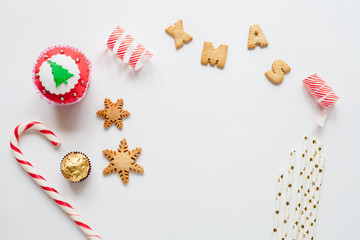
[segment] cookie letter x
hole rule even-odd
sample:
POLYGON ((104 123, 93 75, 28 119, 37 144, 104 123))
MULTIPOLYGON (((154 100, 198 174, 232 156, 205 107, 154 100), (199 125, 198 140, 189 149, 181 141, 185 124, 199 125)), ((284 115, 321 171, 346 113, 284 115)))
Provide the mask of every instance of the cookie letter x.
POLYGON ((164 30, 169 34, 174 37, 176 49, 180 48, 181 47, 186 43, 190 42, 193 38, 192 36, 185 32, 183 27, 182 20, 178 20, 173 26, 170 26, 164 30))

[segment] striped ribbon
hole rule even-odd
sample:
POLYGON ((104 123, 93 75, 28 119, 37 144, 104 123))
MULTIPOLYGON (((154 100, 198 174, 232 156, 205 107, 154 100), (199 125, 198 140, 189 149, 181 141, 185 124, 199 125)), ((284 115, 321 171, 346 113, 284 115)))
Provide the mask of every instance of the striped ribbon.
POLYGON ((141 44, 137 42, 133 36, 127 33, 119 26, 117 26, 110 35, 108 39, 107 44, 108 49, 118 56, 122 61, 129 64, 133 69, 138 70, 144 66, 152 58, 153 54, 149 51, 141 44))
POLYGON ((26 161, 24 156, 21 151, 19 147, 19 138, 22 133, 28 130, 35 130, 41 133, 56 147, 60 145, 59 141, 55 134, 42 124, 42 123, 34 121, 30 121, 19 124, 16 128, 11 136, 10 142, 10 146, 14 155, 15 159, 18 161, 20 165, 30 176, 47 194, 50 197, 61 207, 76 224, 89 240, 101 239, 87 223, 82 219, 77 211, 67 202, 63 198, 56 189, 53 188, 48 182, 33 166, 30 162, 26 161))

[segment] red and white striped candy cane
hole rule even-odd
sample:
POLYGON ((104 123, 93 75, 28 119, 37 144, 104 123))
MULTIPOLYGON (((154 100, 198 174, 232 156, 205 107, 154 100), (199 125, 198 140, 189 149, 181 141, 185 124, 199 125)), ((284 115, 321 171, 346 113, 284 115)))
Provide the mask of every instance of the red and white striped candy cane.
POLYGON ((19 138, 22 133, 28 130, 35 130, 41 133, 56 147, 60 145, 59 141, 55 134, 42 124, 42 123, 34 121, 30 121, 19 124, 15 129, 14 132, 11 136, 10 143, 11 148, 15 158, 19 163, 22 167, 41 188, 59 205, 77 225, 80 229, 86 236, 89 240, 101 239, 94 231, 91 227, 88 226, 85 222, 80 216, 78 212, 67 202, 63 198, 48 182, 33 166, 30 162, 26 161, 24 156, 19 148, 19 138))
POLYGON ((333 106, 338 99, 339 98, 334 92, 332 88, 328 86, 328 84, 320 77, 316 74, 316 73, 304 79, 303 82, 306 88, 322 107, 323 109, 320 116, 318 120, 318 125, 323 126, 329 111, 330 107, 333 106))
POLYGON ((107 44, 108 49, 118 56, 122 61, 129 64, 133 69, 137 70, 141 68, 152 58, 153 54, 149 51, 141 44, 136 41, 133 36, 127 33, 119 26, 117 26, 110 35, 108 39, 107 44))

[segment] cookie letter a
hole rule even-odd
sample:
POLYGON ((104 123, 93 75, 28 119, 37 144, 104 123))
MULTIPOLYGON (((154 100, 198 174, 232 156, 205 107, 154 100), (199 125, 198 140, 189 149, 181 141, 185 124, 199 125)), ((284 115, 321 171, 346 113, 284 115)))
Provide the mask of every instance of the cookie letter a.
POLYGON ((284 74, 288 73, 291 69, 287 63, 281 60, 275 60, 272 65, 272 70, 270 70, 265 73, 266 77, 273 83, 275 84, 279 84, 283 81, 284 77, 284 74))
POLYGON ((228 47, 228 45, 222 44, 216 49, 214 49, 213 44, 210 42, 206 42, 205 40, 204 44, 201 59, 201 63, 207 65, 208 63, 212 66, 213 66, 217 65, 219 68, 223 68, 225 64, 227 55, 228 47))
POLYGON ((259 24, 255 24, 255 25, 250 26, 249 32, 248 43, 248 49, 252 49, 256 47, 258 44, 260 47, 264 47, 268 46, 268 43, 266 38, 259 24))
POLYGON ((174 25, 175 26, 170 26, 164 30, 167 32, 167 33, 174 37, 176 49, 180 48, 181 47, 186 43, 190 42, 193 38, 192 36, 185 32, 183 27, 182 20, 178 20, 174 25))

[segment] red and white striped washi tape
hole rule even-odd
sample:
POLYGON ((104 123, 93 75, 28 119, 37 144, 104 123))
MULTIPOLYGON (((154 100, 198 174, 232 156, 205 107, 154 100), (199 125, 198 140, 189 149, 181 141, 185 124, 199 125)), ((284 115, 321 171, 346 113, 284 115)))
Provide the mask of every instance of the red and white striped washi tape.
POLYGON ((30 121, 19 124, 15 129, 11 137, 10 142, 10 146, 15 158, 19 163, 22 167, 39 186, 61 207, 63 211, 67 213, 70 218, 75 222, 80 229, 86 236, 89 240, 101 239, 87 223, 82 219, 77 211, 67 202, 63 198, 48 182, 33 166, 30 162, 26 161, 24 156, 19 148, 19 138, 22 133, 28 130, 35 130, 41 133, 56 147, 60 145, 59 141, 55 134, 42 124, 42 123, 34 121, 30 121))
POLYGON ((316 73, 304 79, 303 82, 306 88, 310 93, 317 101, 323 108, 323 110, 320 117, 318 121, 318 124, 322 127, 325 121, 329 110, 331 106, 333 106, 335 103, 339 98, 334 92, 332 88, 320 77, 319 77, 316 73))
POLYGON ((107 42, 107 46, 109 50, 110 50, 115 54, 124 62, 129 64, 133 69, 138 70, 141 68, 152 58, 153 54, 149 51, 141 44, 136 41, 133 36, 127 33, 118 25, 113 31, 109 37, 107 42))

